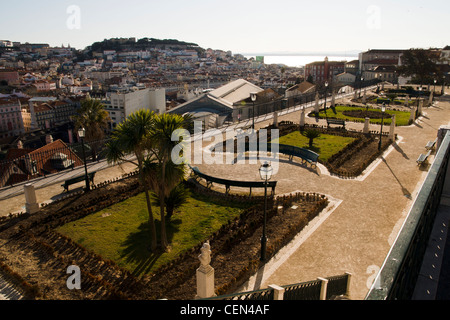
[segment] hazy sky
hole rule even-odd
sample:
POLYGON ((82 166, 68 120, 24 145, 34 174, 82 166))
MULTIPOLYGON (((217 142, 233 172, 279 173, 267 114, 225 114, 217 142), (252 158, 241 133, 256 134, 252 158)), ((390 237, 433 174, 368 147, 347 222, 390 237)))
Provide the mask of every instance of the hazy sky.
POLYGON ((370 48, 397 49, 440 47, 450 44, 450 18, 450 0, 388 0, 379 1, 285 0, 270 1, 266 0, 171 0, 159 1, 129 0, 125 1, 111 0, 52 0, 33 1, 29 0, 1 0, 0 39, 34 43, 48 43, 52 46, 69 45, 80 49, 105 38, 122 37, 173 39, 197 43, 204 48, 230 50, 234 53, 300 52, 318 51, 322 52, 341 51, 345 52, 366 50, 370 48))

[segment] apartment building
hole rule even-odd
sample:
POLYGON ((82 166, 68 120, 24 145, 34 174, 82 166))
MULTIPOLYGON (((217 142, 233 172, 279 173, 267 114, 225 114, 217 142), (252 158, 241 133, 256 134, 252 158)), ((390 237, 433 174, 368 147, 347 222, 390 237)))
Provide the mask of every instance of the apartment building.
POLYGON ((35 98, 31 98, 28 102, 28 107, 31 117, 31 125, 32 129, 48 129, 58 125, 72 121, 72 117, 76 114, 77 104, 69 101, 62 101, 58 100, 54 97, 37 97, 35 98))
POLYGON ((311 77, 314 83, 322 83, 326 81, 330 82, 335 76, 344 72, 345 68, 346 61, 328 61, 328 57, 325 57, 324 61, 318 61, 305 65, 305 69, 304 74, 306 80, 311 77))
POLYGON ((29 112, 26 107, 26 102, 23 104, 20 99, 16 98, 11 98, 0 98, 0 139, 3 138, 14 136, 24 133, 30 130, 31 122, 31 116, 29 112))
POLYGON ((359 54, 359 64, 360 62, 359 68, 362 73, 367 70, 373 69, 379 66, 390 66, 395 65, 396 67, 399 63, 400 56, 402 55, 405 50, 376 49, 373 49, 359 54))
POLYGON ((103 103, 110 116, 111 122, 110 130, 112 129, 124 120, 132 113, 140 109, 148 109, 158 113, 164 113, 166 110, 166 102, 165 89, 139 88, 134 87, 130 88, 122 88, 115 91, 108 92, 106 99, 103 103))

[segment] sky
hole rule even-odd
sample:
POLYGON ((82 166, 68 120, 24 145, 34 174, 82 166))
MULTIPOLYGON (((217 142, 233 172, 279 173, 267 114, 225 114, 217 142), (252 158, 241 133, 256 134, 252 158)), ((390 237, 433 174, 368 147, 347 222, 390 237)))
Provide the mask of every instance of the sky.
POLYGON ((333 52, 347 53, 365 51, 369 49, 398 49, 443 47, 450 44, 449 29, 450 0, 384 0, 378 1, 318 0, 314 1, 292 0, 167 0, 163 1, 143 0, 88 0, 39 0, 0 0, 0 40, 5 40, 34 43, 47 43, 53 46, 69 45, 81 50, 95 42, 118 37, 173 39, 195 43, 204 48, 219 49, 244 54, 333 52))

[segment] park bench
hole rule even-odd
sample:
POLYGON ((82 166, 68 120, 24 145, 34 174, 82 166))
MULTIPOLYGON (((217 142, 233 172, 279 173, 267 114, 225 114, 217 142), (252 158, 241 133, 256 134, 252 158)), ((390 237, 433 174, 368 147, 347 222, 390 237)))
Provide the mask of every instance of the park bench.
POLYGON ((425 147, 428 150, 432 150, 434 148, 437 141, 437 137, 434 141, 429 141, 425 147))
MULTIPOLYGON (((194 174, 199 177, 205 179, 207 184, 207 188, 211 188, 212 184, 215 183, 225 185, 226 189, 226 194, 228 194, 231 186, 238 187, 250 188, 250 196, 253 188, 265 188, 265 181, 247 181, 231 180, 214 177, 207 175, 203 173, 197 167, 193 167, 189 166, 194 174)), ((267 181, 267 187, 272 189, 272 195, 274 195, 277 182, 275 181, 267 181)))
POLYGON ((343 127, 345 130, 345 120, 329 118, 326 119, 328 128, 331 125, 339 125, 343 127))
POLYGON ((280 144, 279 147, 279 152, 281 153, 289 156, 289 159, 291 162, 294 156, 298 157, 302 159, 302 163, 309 163, 312 167, 316 167, 317 165, 319 154, 316 153, 310 150, 298 147, 287 145, 280 144))
POLYGON ((431 153, 431 150, 430 150, 425 154, 420 154, 417 160, 416 161, 418 165, 419 166, 420 166, 426 162, 431 153))
MULTIPOLYGON (((78 176, 65 180, 64 184, 60 185, 63 187, 65 191, 69 191, 69 186, 75 184, 79 182, 85 181, 85 174, 78 176)), ((90 172, 92 173, 88 173, 88 178, 91 184, 93 184, 94 178, 96 172, 90 172)))

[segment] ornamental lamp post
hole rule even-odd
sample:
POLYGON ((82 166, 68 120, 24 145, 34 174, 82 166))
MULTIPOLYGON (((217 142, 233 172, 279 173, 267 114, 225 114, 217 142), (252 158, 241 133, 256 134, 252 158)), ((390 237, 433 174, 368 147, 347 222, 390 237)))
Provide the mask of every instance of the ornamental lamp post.
POLYGON ((326 105, 327 95, 328 82, 326 81, 324 85, 325 85, 325 96, 324 109, 325 115, 327 119, 326 105))
POLYGON ((257 95, 257 93, 255 92, 251 92, 250 95, 251 99, 253 103, 253 109, 252 113, 253 117, 253 122, 252 127, 254 131, 255 127, 255 103, 257 95))
POLYGON ((437 81, 438 80, 434 79, 434 87, 433 91, 435 94, 436 89, 436 85, 437 81))
POLYGON ((86 131, 82 126, 79 130, 78 128, 78 135, 81 139, 82 145, 82 149, 83 157, 85 172, 85 191, 90 191, 90 187, 88 175, 86 159, 85 151, 84 140, 86 131))
POLYGON ((381 121, 380 137, 379 138, 378 151, 381 151, 381 146, 382 142, 381 141, 382 137, 383 123, 384 118, 384 114, 386 107, 385 108, 385 103, 383 103, 381 107, 382 116, 381 121))
POLYGON ((266 245, 267 241, 266 232, 266 227, 267 205, 267 189, 268 181, 271 177, 273 172, 273 168, 271 167, 270 163, 266 161, 260 168, 259 171, 261 179, 262 181, 263 179, 265 188, 264 186, 265 191, 264 196, 264 214, 263 227, 263 231, 261 239, 261 255, 260 259, 263 263, 266 259, 266 245))

